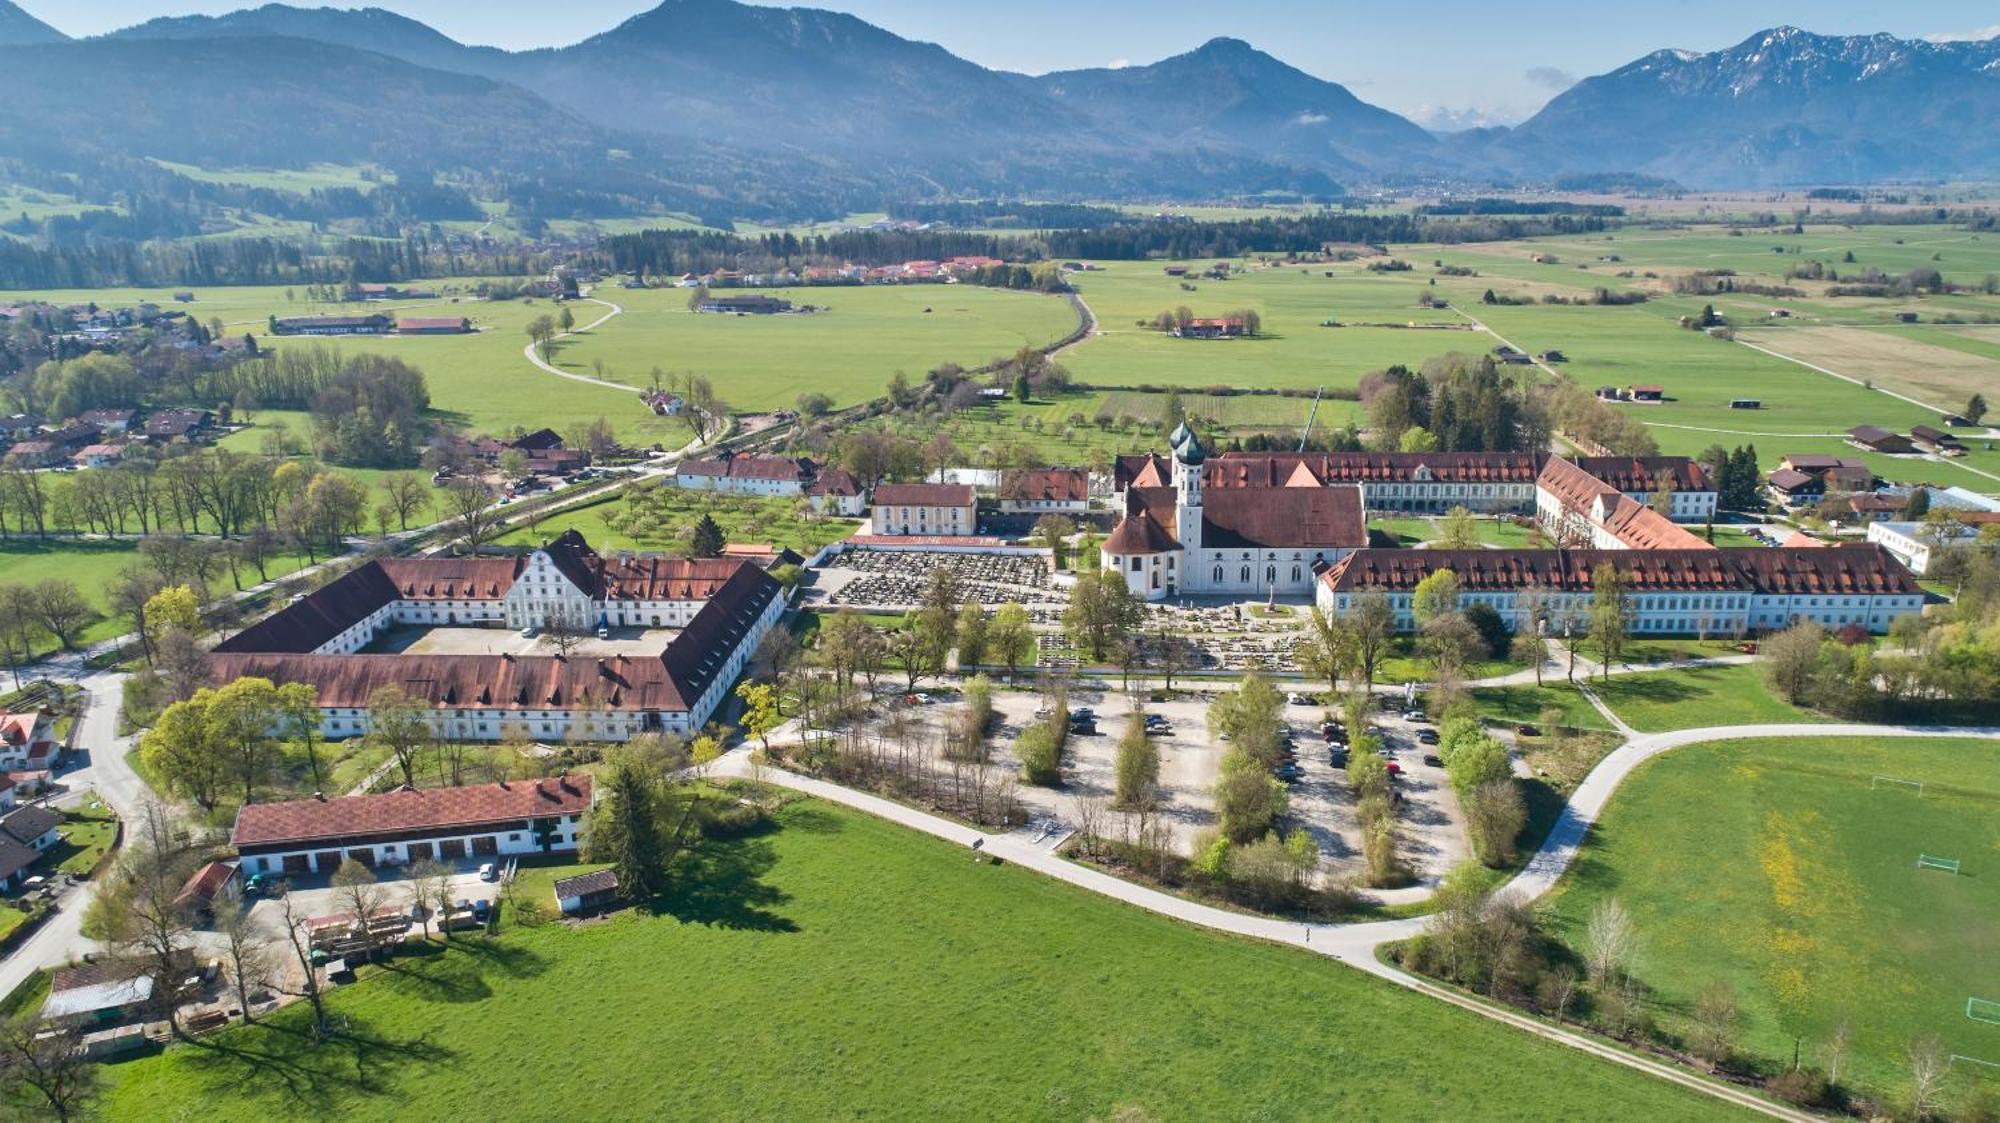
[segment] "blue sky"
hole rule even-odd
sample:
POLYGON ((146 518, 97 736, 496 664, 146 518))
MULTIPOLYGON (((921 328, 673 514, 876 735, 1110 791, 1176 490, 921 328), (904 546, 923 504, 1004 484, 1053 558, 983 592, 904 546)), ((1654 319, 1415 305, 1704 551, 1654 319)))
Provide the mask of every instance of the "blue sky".
MULTIPOLYGON (((1596 9, 1585 3, 1520 0, 1511 4, 1459 0, 1049 0, 813 0, 808 5, 850 12, 908 38, 932 41, 983 65, 1030 72, 1154 61, 1223 34, 1242 38, 1315 75, 1343 83, 1364 99, 1415 117, 1437 110, 1476 112, 1507 120, 1525 117, 1573 79, 1606 71, 1658 47, 1715 50, 1769 26, 1790 23, 1823 33, 1979 37, 2000 33, 2000 9, 1989 0, 1929 0, 1888 6, 1876 0, 1664 0, 1596 9)), ((574 42, 655 5, 658 0, 570 0, 554 7, 544 0, 371 0, 378 5, 423 21, 462 41, 516 49, 574 42)), ((253 0, 18 0, 24 8, 72 35, 96 34, 162 14, 219 13, 250 5, 253 0)), ((362 6, 352 0, 290 0, 301 5, 362 6)))

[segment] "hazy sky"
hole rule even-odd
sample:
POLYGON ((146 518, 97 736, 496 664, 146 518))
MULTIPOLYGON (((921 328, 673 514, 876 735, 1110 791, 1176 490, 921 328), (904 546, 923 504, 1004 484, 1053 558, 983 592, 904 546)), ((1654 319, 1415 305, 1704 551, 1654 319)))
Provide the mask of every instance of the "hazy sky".
MULTIPOLYGON (((1185 51, 1216 35, 1240 37, 1315 75, 1348 85, 1359 97, 1409 115, 1472 110, 1512 120, 1527 115, 1574 79, 1608 70, 1661 46, 1709 50, 1735 43, 1761 28, 1788 23, 1831 34, 1887 32, 1906 37, 1984 37, 2000 33, 2000 9, 1990 0, 1929 0, 1891 5, 1875 0, 1667 0, 1607 6, 1575 2, 1437 0, 1046 0, 819 0, 808 5, 850 12, 908 38, 931 41, 983 65, 1028 72, 1145 62, 1185 51)), ((585 38, 655 5, 658 0, 571 0, 553 7, 544 0, 372 0, 375 5, 419 19, 464 42, 514 48, 562 44, 585 38)), ((163 14, 220 13, 251 5, 252 0, 18 0, 21 6, 71 35, 97 34, 163 14)), ((364 6, 351 0, 291 0, 300 5, 364 6)))

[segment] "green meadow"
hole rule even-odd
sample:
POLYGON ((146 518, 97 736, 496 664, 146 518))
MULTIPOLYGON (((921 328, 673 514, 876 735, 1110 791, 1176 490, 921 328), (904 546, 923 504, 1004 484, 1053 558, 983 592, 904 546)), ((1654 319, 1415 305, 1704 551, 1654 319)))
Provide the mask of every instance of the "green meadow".
POLYGON ((679 1118, 1083 1119, 1426 1118, 1679 1120, 1733 1117, 1737 1109, 1538 1039, 1298 950, 1220 936, 1107 900, 1020 868, 967 862, 965 849, 833 806, 804 801, 781 810, 774 831, 709 845, 652 916, 624 913, 595 924, 506 925, 499 939, 472 938, 372 969, 329 998, 341 1035, 317 1049, 304 1044, 302 1003, 253 1026, 109 1069, 106 1117, 187 1120, 462 1118, 486 1114, 607 1118, 663 1113, 679 1118), (530 1068, 532 1092, 509 1075, 530 1068))
MULTIPOLYGON (((1964 740, 1798 738, 1730 741, 1678 749, 1641 767, 1615 795, 1554 900, 1562 927, 1574 943, 1598 903, 1616 897, 1632 915, 1641 939, 1635 972, 1663 1029, 1685 1032, 1696 994, 1719 978, 1734 987, 1744 1019, 1742 1047, 1769 1071, 1790 1063, 1796 1043, 1806 1063, 1825 1064, 1823 1044, 1843 1019, 1854 1034, 1847 1081, 1877 1100, 1894 1102, 1909 1085, 1908 1043, 1935 1033, 1949 1052, 2000 1062, 2000 1026, 1967 1019, 1967 997, 1996 998, 1993 966, 2000 949, 2000 763, 1992 743, 1964 740), (1917 868, 1920 853, 1962 860, 1961 875, 1917 868), (1874 782, 1877 775, 1923 781, 1924 791, 1874 782)), ((1969 1065, 1954 1065, 1955 1091, 1964 1091, 1969 1065)))

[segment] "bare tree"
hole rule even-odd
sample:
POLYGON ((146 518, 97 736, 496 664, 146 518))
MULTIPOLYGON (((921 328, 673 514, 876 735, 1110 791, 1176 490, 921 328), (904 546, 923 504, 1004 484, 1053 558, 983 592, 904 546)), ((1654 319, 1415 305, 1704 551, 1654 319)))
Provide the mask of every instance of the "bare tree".
POLYGON ((1727 1060, 1734 1050, 1740 1023, 1739 1007, 1734 989, 1726 980, 1718 979, 1709 984, 1697 997, 1694 1008, 1694 1032, 1690 1038, 1696 1055, 1702 1059, 1711 1073, 1727 1060))
POLYGON ((176 899, 197 861, 189 839, 158 803, 148 802, 131 836, 131 844, 112 887, 98 896, 86 917, 86 932, 110 943, 129 957, 143 963, 153 983, 153 1003, 175 1037, 186 1037, 178 1018, 179 988, 187 973, 186 957, 192 941, 189 911, 176 899))
POLYGON ((31 1091, 58 1122, 79 1118, 96 1092, 97 1067, 88 1060, 80 1044, 80 1028, 72 1023, 45 1023, 30 1013, 0 1021, 0 1086, 10 1091, 31 1091))
POLYGON ((370 869, 352 857, 342 861, 330 881, 336 899, 353 914, 357 926, 372 948, 373 940, 371 921, 384 906, 385 892, 370 869))
POLYGON ((588 622, 577 610, 570 608, 556 608, 545 615, 542 624, 544 636, 560 657, 569 658, 589 637, 588 622))
POLYGON ((407 472, 391 474, 385 481, 384 489, 389 507, 393 510, 401 530, 408 530, 412 516, 420 516, 428 510, 431 502, 431 490, 417 475, 407 472))
POLYGON ((1618 978, 1628 971, 1638 949, 1639 938, 1631 916, 1617 899, 1611 898, 1600 903, 1593 911, 1588 921, 1584 937, 1583 954, 1589 976, 1593 983, 1601 986, 1618 978))
POLYGON ((218 893, 211 905, 216 930, 223 939, 230 987, 235 995, 246 1024, 254 1022, 251 1007, 252 995, 268 985, 273 966, 268 937, 252 920, 246 907, 239 881, 233 877, 218 893))
POLYGON ((1107 798, 1094 792, 1080 797, 1074 803, 1079 848, 1085 857, 1093 856, 1100 840, 1099 835, 1103 824, 1107 806, 1107 798))
POLYGON ((279 895, 280 917, 288 943, 301 974, 300 988, 289 992, 307 999, 313 1010, 312 1037, 323 1040, 328 1031, 328 1020, 309 936, 304 929, 304 918, 297 914, 294 899, 288 888, 281 885, 279 895))
POLYGON ((1829 1084, 1838 1085, 1848 1060, 1852 1042, 1852 1025, 1848 1018, 1842 1017, 1833 1027, 1823 1048, 1823 1055, 1829 1084))
POLYGON ((422 859, 412 865, 408 873, 408 879, 425 941, 429 940, 433 902, 450 900, 452 872, 451 868, 431 859, 422 859))
POLYGON ((1909 1107, 1911 1117, 1918 1120, 1932 1119, 1937 1113, 1938 1103, 1948 1071, 1949 1057, 1937 1035, 1928 1035, 1910 1043, 1907 1050, 1912 1079, 1909 1107))
POLYGON ((446 490, 445 502, 449 520, 455 533, 473 550, 494 536, 501 519, 501 513, 495 505, 497 495, 491 486, 476 478, 462 477, 453 481, 446 490))

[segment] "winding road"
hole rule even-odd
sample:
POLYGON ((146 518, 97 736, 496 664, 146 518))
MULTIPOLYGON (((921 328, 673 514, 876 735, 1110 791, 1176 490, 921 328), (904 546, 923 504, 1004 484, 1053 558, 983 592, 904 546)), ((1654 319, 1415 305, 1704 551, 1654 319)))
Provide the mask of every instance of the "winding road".
MULTIPOLYGON (((1284 943, 1346 963, 1387 982, 1410 989, 1549 1040, 1772 1117, 1803 1122, 1815 1117, 1733 1086, 1704 1078, 1686 1069, 1639 1055, 1499 1005, 1491 1005, 1408 973, 1378 957, 1382 946, 1419 935, 1427 921, 1416 918, 1325 926, 1308 925, 1212 907, 1117 878, 1059 856, 1053 848, 1068 832, 1046 835, 1028 830, 995 836, 880 797, 777 768, 753 765, 746 745, 728 754, 715 766, 719 774, 761 780, 845 805, 964 846, 979 842, 985 853, 1148 911, 1218 931, 1284 943)), ((1624 779, 1647 760, 1679 747, 1717 740, 1790 736, 1897 738, 1948 736, 2000 740, 2000 728, 1788 723, 1700 728, 1637 736, 1602 760, 1577 788, 1539 849, 1501 892, 1532 901, 1552 889, 1574 860, 1589 830, 1624 779)))
MULTIPOLYGON (((563 370, 547 362, 540 354, 537 344, 532 339, 523 351, 523 357, 546 373, 576 382, 638 394, 646 393, 644 388, 597 378, 563 370)), ((592 297, 579 298, 609 309, 607 313, 592 322, 555 335, 551 342, 590 332, 623 313, 624 309, 619 305, 592 297)))

